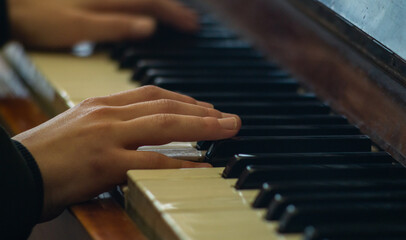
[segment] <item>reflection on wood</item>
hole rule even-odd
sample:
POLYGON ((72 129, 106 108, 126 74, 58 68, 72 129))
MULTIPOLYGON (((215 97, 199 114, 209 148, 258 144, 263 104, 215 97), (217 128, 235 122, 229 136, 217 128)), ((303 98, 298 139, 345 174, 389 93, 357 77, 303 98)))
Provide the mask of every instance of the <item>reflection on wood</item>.
POLYGON ((11 132, 10 134, 17 134, 24 131, 36 126, 44 122, 48 119, 47 115, 43 113, 41 109, 35 104, 31 98, 24 99, 13 97, 0 97, 0 115, 3 121, 11 132))
POLYGON ((97 240, 102 240, 109 239, 120 240, 129 239, 144 240, 146 239, 142 233, 138 229, 129 217, 125 213, 123 209, 112 199, 99 199, 76 205, 71 207, 72 213, 73 211, 78 219, 88 232, 92 239, 97 240))

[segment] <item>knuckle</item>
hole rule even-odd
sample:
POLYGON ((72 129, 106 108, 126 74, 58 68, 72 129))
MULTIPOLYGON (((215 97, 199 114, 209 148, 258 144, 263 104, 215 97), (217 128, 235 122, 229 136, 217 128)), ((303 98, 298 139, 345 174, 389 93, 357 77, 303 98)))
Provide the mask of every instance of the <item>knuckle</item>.
POLYGON ((103 104, 104 104, 105 100, 104 98, 100 97, 91 97, 93 98, 88 98, 84 100, 79 104, 86 107, 94 106, 97 106, 103 104))
POLYGON ((210 110, 207 108, 202 107, 199 109, 201 109, 205 117, 206 116, 211 116, 212 115, 210 110))
POLYGON ((211 109, 215 112, 216 116, 216 117, 220 117, 220 119, 223 115, 220 111, 216 109, 211 109))
POLYGON ((156 101, 156 103, 159 109, 160 109, 164 112, 170 112, 176 109, 177 107, 177 103, 175 101, 168 99, 160 99, 156 101))
MULTIPOLYGON (((108 106, 98 106, 91 109, 90 114, 92 117, 99 118, 106 118, 108 116, 114 115, 113 112, 113 108, 108 106)), ((106 121, 105 124, 110 123, 106 121)))
POLYGON ((96 102, 95 98, 88 98, 84 100, 78 105, 89 107, 89 106, 93 106, 97 104, 94 102, 96 102))
POLYGON ((202 126, 201 127, 207 131, 213 130, 214 129, 218 129, 218 124, 219 126, 217 118, 213 117, 207 117, 203 119, 201 123, 202 126))
POLYGON ((197 100, 192 97, 185 95, 183 95, 185 100, 185 102, 192 104, 197 104, 197 100))
POLYGON ((175 124, 176 124, 176 120, 174 116, 175 115, 167 114, 158 114, 153 116, 153 120, 155 124, 158 128, 163 129, 169 128, 175 124))
POLYGON ((161 89, 158 87, 151 85, 147 85, 149 86, 144 86, 140 88, 138 88, 138 91, 148 99, 154 99, 158 97, 160 93, 161 89))
POLYGON ((206 108, 207 114, 209 116, 220 117, 221 115, 221 113, 217 110, 210 108, 206 108))

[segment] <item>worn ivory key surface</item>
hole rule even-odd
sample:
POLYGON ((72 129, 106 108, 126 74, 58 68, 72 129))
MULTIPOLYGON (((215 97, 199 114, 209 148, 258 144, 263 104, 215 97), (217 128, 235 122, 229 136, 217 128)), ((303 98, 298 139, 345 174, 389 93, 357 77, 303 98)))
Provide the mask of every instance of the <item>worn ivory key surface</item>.
MULTIPOLYGON (((148 236, 154 239, 231 239, 235 240, 242 239, 249 239, 253 236, 257 239, 286 239, 284 236, 275 233, 275 224, 262 220, 263 210, 255 210, 251 208, 251 204, 258 191, 254 190, 237 191, 232 187, 236 179, 223 179, 220 175, 224 168, 202 168, 197 169, 149 170, 132 170, 128 172, 129 184, 129 191, 126 198, 126 209, 130 216, 138 223, 142 225, 148 236)), ((299 235, 292 235, 288 239, 300 239, 299 235)))

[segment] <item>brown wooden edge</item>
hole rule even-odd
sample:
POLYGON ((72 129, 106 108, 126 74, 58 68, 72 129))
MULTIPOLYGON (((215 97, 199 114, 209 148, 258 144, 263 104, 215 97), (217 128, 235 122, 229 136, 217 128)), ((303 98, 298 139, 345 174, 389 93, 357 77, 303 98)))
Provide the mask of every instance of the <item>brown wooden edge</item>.
POLYGON ((134 223, 123 210, 119 204, 111 198, 106 199, 99 199, 75 205, 70 208, 75 215, 84 227, 89 233, 93 239, 97 240, 112 239, 133 239, 142 240, 146 238, 140 230, 136 227, 134 223))

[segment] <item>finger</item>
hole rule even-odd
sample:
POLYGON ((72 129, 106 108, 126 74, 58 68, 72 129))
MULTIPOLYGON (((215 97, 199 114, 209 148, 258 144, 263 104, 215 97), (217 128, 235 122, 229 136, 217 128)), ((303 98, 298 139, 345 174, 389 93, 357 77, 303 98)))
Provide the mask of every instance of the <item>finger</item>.
POLYGON ((77 28, 77 32, 81 36, 77 36, 78 40, 102 41, 116 41, 126 39, 143 39, 152 35, 156 28, 156 23, 153 18, 141 16, 132 16, 120 14, 103 14, 88 13, 80 15, 79 25, 77 28))
POLYGON ((198 28, 198 18, 196 13, 192 10, 184 6, 177 1, 169 0, 136 0, 138 1, 130 0, 105 0, 103 1, 96 1, 89 7, 95 10, 103 11, 108 12, 122 12, 129 13, 144 14, 149 15, 161 21, 185 31, 196 31, 198 28))
POLYGON ((210 103, 201 101, 197 101, 197 105, 198 105, 210 108, 214 108, 214 105, 210 103))
POLYGON ((182 160, 173 159, 162 154, 154 152, 129 150, 125 152, 123 157, 121 158, 124 164, 122 168, 125 169, 164 169, 185 168, 210 167, 212 166, 207 163, 198 163, 182 160))
POLYGON ((152 85, 148 85, 131 90, 111 95, 105 98, 105 104, 113 106, 122 106, 140 102, 157 100, 162 99, 169 99, 178 101, 186 103, 194 104, 206 107, 210 107, 213 108, 213 105, 205 102, 198 101, 191 97, 181 94, 166 90, 152 85))
POLYGON ((219 111, 215 109, 197 105, 177 101, 168 99, 160 99, 158 100, 142 102, 117 108, 116 107, 113 114, 119 119, 125 121, 133 119, 150 115, 161 114, 175 114, 196 116, 205 117, 210 117, 223 118, 223 114, 219 111))
POLYGON ((122 143, 131 148, 136 148, 145 145, 157 145, 164 144, 175 141, 184 141, 182 142, 205 140, 215 140, 232 137, 237 133, 241 126, 241 121, 237 116, 233 117, 220 119, 212 117, 201 117, 170 114, 158 114, 143 117, 130 121, 125 122, 118 130, 122 143))
MULTIPOLYGON (((104 185, 111 185, 111 183, 117 184, 126 182, 126 171, 134 169, 167 169, 188 168, 192 168, 213 167, 207 163, 198 163, 182 160, 177 160, 156 152, 141 151, 129 150, 121 150, 117 154, 115 159, 107 162, 103 170, 98 169, 98 175, 103 176, 109 176, 107 177, 102 177, 101 181, 105 181, 109 184, 104 185)), ((100 186, 104 184, 99 183, 100 186)), ((104 191, 105 189, 100 190, 104 191)))

